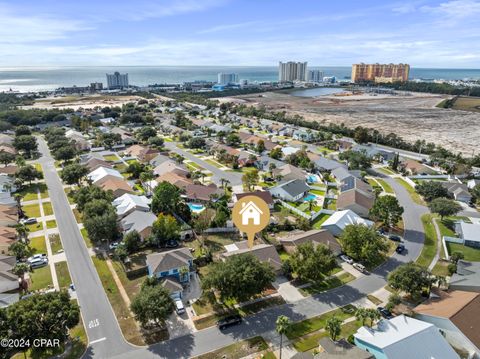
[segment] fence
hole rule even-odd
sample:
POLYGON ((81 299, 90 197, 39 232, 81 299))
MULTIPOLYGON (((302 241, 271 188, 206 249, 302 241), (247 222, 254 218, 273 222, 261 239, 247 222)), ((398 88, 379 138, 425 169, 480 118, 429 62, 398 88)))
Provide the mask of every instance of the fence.
POLYGON ((451 237, 447 236, 443 236, 442 239, 442 243, 446 259, 449 260, 450 258, 450 257, 446 243, 447 242, 455 243, 464 244, 464 240, 461 238, 451 237))
POLYGON ((296 214, 297 214, 302 217, 310 220, 311 216, 308 215, 302 211, 281 200, 278 201, 283 205, 281 206, 283 206, 291 211, 296 214))
POLYGON ((238 229, 235 227, 221 227, 219 228, 209 228, 205 230, 205 233, 210 233, 208 234, 217 233, 234 233, 238 232, 238 229))

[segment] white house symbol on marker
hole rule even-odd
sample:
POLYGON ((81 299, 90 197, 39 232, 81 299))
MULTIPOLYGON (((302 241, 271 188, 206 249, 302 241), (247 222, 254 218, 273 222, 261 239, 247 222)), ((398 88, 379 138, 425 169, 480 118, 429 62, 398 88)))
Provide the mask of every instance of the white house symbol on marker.
POLYGON ((242 217, 242 224, 244 225, 248 225, 251 218, 253 221, 253 225, 260 225, 260 217, 263 213, 251 200, 248 204, 242 203, 242 211, 241 209, 240 214, 242 217))

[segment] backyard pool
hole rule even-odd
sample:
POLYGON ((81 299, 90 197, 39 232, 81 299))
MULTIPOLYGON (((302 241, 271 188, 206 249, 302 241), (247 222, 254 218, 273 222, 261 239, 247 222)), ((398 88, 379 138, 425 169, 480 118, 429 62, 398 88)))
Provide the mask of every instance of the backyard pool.
POLYGON ((314 183, 318 182, 318 177, 315 175, 311 175, 307 176, 307 182, 312 183, 314 183))
POLYGON ((198 213, 202 212, 205 208, 205 206, 200 204, 188 203, 188 206, 193 213, 198 213))
POLYGON ((302 199, 306 202, 313 200, 316 200, 317 196, 313 194, 310 193, 302 199))

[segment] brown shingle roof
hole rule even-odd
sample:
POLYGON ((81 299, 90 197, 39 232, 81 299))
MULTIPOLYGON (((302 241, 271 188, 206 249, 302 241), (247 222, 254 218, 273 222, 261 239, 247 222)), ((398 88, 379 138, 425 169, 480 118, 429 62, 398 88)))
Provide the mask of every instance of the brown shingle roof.
POLYGON ((356 204, 361 206, 369 210, 371 209, 373 205, 375 200, 373 196, 368 196, 364 195, 361 191, 354 189, 356 190, 350 190, 346 192, 340 193, 337 200, 337 208, 346 208, 352 204, 356 204))
POLYGON ((186 192, 185 194, 188 199, 196 199, 204 201, 208 201, 211 199, 211 195, 216 194, 220 194, 220 192, 217 186, 213 184, 211 184, 207 186, 194 184, 190 184, 185 187, 186 192))
POLYGON ((324 229, 320 230, 312 230, 304 232, 298 233, 293 234, 286 237, 280 238, 279 240, 282 245, 291 245, 298 246, 305 243, 311 242, 319 244, 323 244, 327 246, 331 250, 334 252, 341 252, 341 247, 330 232, 327 230, 324 229))
POLYGON ((0 173, 3 174, 12 175, 16 173, 18 168, 16 165, 7 165, 9 166, 4 166, 0 167, 0 173))
POLYGON ((111 190, 115 192, 115 191, 119 190, 123 190, 126 192, 133 192, 133 190, 131 186, 124 180, 117 178, 112 177, 101 183, 100 186, 102 189, 106 191, 111 190))
POLYGON ((247 196, 251 195, 256 196, 262 199, 268 204, 273 204, 273 199, 271 193, 268 191, 262 191, 258 190, 253 192, 241 193, 235 194, 235 195, 238 201, 239 200, 244 197, 247 196))
POLYGON ((280 270, 282 265, 281 260, 274 246, 267 244, 261 244, 255 245, 250 249, 248 246, 247 241, 242 241, 234 244, 240 249, 237 250, 223 253, 223 257, 228 257, 236 255, 244 254, 249 253, 257 257, 259 261, 271 264, 274 270, 280 270))

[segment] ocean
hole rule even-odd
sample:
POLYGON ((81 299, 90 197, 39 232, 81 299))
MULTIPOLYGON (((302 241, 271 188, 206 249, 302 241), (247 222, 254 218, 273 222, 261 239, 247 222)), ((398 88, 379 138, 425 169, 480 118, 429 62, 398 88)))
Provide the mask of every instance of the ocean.
MULTIPOLYGON (((129 74, 129 81, 131 85, 143 86, 152 84, 179 83, 198 80, 216 81, 218 72, 229 72, 238 73, 240 79, 246 79, 250 81, 278 81, 278 67, 256 66, 227 66, 223 67, 219 66, 113 66, 91 67, 83 66, 81 67, 42 67, 0 68, 0 92, 12 90, 21 92, 51 90, 61 87, 78 86, 86 86, 93 82, 101 82, 106 83, 106 73, 112 73, 116 71, 129 74)), ((411 68, 410 79, 437 79, 452 80, 473 79, 480 80, 480 69, 443 69, 411 68)), ((340 79, 350 78, 351 67, 331 67, 313 66, 308 69, 319 69, 324 71, 325 76, 334 76, 340 79)))

